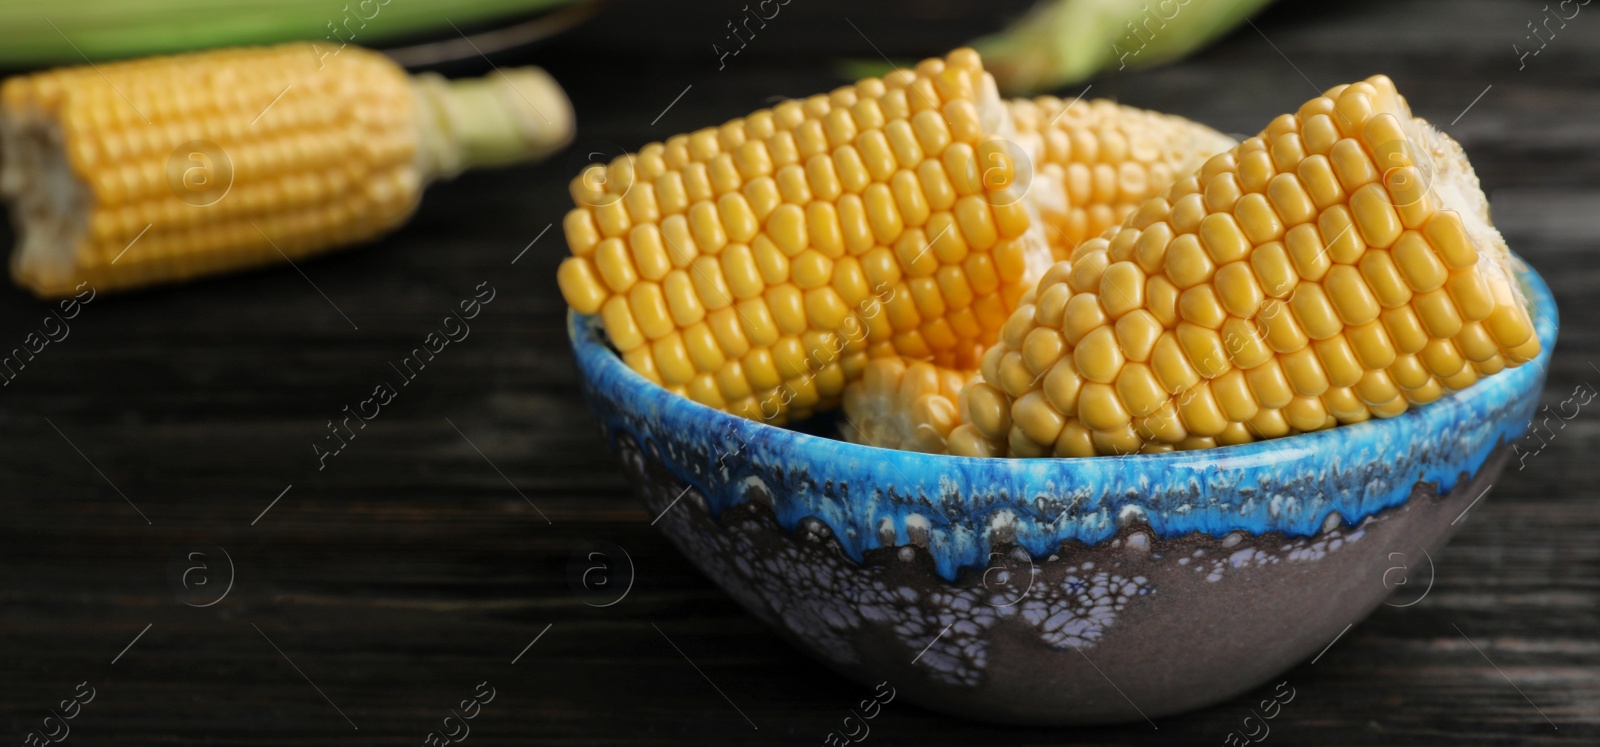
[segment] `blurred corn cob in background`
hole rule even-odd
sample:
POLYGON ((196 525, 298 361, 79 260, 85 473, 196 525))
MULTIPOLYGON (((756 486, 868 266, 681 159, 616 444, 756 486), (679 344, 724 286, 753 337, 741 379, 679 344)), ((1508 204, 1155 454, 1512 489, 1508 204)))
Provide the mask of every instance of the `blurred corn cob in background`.
POLYGON ((342 49, 351 44, 370 46, 430 33, 459 38, 457 29, 508 21, 576 4, 579 0, 353 0, 338 3, 321 0, 78 0, 66 4, 52 0, 10 0, 0 4, 0 63, 8 67, 65 64, 224 47, 302 41, 315 42, 319 54, 342 49))
POLYGON ((403 223, 429 180, 452 177, 464 168, 537 158, 566 145, 573 133, 572 109, 560 87, 540 69, 526 68, 454 83, 431 74, 411 77, 384 56, 354 47, 326 56, 309 43, 234 49, 53 70, 8 79, 0 89, 0 193, 8 200, 21 238, 10 263, 15 280, 41 296, 65 295, 83 281, 104 292, 293 260, 375 237, 403 223))
POLYGON ((1222 36, 1272 0, 1041 0, 1029 13, 1000 32, 973 42, 1004 93, 1026 94, 1078 83, 1103 72, 1147 67, 1180 58, 1222 36))
POLYGON ((1024 102, 1005 104, 971 49, 802 100, 792 100, 726 124, 645 146, 637 154, 587 168, 570 186, 576 205, 563 224, 573 256, 562 264, 558 279, 568 303, 579 312, 600 315, 611 340, 634 371, 704 404, 777 424, 835 406, 846 383, 860 377, 868 358, 898 355, 971 371, 1020 297, 1071 242, 1041 212, 1075 233, 1110 216, 1232 142, 1200 125, 1104 103, 1024 102))
POLYGON ((1411 112, 1388 78, 1378 76, 1333 88, 1302 106, 1139 207, 1122 226, 1077 247, 1071 260, 1055 265, 1007 322, 997 345, 984 354, 979 381, 960 395, 961 424, 947 438, 950 453, 972 456, 1081 456, 1165 451, 1241 443, 1399 414, 1536 356, 1540 349, 1504 240, 1490 223, 1487 201, 1459 145, 1411 112))

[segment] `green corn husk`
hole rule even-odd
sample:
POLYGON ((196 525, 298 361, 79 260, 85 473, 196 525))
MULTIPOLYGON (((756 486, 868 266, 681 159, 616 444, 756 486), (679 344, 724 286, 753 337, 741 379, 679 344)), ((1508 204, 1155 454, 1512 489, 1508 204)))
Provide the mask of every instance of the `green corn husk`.
POLYGON ((1045 0, 1004 31, 973 42, 1002 90, 1011 95, 1023 95, 1079 83, 1103 71, 1146 67, 1182 57, 1223 35, 1272 0, 1045 0))
POLYGON ((298 0, 73 0, 14 0, 0 3, 0 66, 28 67, 168 53, 223 46, 266 44, 298 40, 319 42, 335 47, 342 43, 373 46, 387 41, 437 31, 454 34, 451 24, 462 27, 507 19, 572 4, 575 0, 298 0))

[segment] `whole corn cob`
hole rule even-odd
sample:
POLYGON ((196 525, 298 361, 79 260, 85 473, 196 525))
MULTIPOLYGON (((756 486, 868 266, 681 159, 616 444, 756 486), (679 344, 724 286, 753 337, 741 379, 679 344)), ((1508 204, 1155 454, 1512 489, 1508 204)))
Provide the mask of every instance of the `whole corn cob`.
MULTIPOLYGON (((610 339, 633 369, 668 388, 713 407, 778 424, 835 406, 846 383, 861 376, 869 358, 899 355, 972 371, 1020 297, 1052 262, 1051 244, 1035 202, 1070 216, 1070 177, 1098 158, 1110 167, 1151 164, 1149 178, 1172 177, 1155 166, 1168 156, 1158 141, 1180 131, 1187 141, 1215 144, 1221 135, 1195 136, 1176 123, 1162 122, 1153 135, 1130 138, 1146 121, 1100 105, 1054 123, 1037 119, 1049 102, 1005 106, 971 49, 876 78, 642 148, 639 153, 587 168, 570 185, 576 205, 563 224, 573 256, 563 263, 557 279, 570 306, 581 313, 600 313, 610 339)), ((1084 191, 1111 212, 1121 192, 1084 191)))
POLYGON ((486 23, 499 23, 572 4, 576 0, 414 0, 402 3, 384 0, 331 3, 321 0, 149 0, 75 0, 69 4, 50 0, 8 0, 0 5, 0 65, 15 68, 74 62, 84 58, 96 61, 228 46, 311 41, 327 52, 354 43, 371 46, 431 33, 456 37, 455 27, 468 29, 486 23))
POLYGON ((1458 144, 1411 113, 1388 77, 1335 87, 1289 114, 1144 204, 1120 227, 1079 246, 1070 261, 1055 264, 1007 322, 999 342, 982 357, 982 380, 961 395, 962 421, 947 439, 950 453, 978 456, 1080 456, 1199 448, 1275 437, 1397 414, 1537 356, 1540 346, 1510 268, 1513 259, 1488 217, 1487 201, 1458 144))
POLYGON ((376 237, 405 221, 430 179, 455 176, 461 169, 540 156, 562 146, 571 138, 573 114, 563 92, 543 71, 530 68, 472 81, 447 82, 435 75, 411 77, 383 56, 351 46, 327 56, 310 44, 285 44, 59 69, 8 79, 0 89, 0 145, 6 153, 0 183, 22 237, 11 261, 13 278, 40 296, 63 296, 85 281, 100 291, 122 289, 283 262, 376 237))

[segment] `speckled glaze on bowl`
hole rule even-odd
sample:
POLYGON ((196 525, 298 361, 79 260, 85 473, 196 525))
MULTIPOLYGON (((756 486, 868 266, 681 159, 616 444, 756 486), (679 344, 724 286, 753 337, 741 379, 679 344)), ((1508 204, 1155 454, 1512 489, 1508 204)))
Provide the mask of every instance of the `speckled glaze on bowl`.
POLYGON ((1520 274, 1544 349, 1538 360, 1398 417, 1265 442, 1202 451, 1064 460, 998 460, 925 455, 866 447, 736 418, 671 394, 630 371, 607 345, 595 319, 573 315, 569 328, 588 400, 657 525, 693 563, 757 616, 836 669, 869 685, 884 682, 923 706, 985 720, 1037 724, 1102 723, 1145 719, 1202 707, 1255 687, 1322 650, 1389 596, 1393 552, 1416 558, 1439 549, 1498 475, 1536 408, 1557 331, 1556 307, 1544 281, 1528 269, 1520 274))

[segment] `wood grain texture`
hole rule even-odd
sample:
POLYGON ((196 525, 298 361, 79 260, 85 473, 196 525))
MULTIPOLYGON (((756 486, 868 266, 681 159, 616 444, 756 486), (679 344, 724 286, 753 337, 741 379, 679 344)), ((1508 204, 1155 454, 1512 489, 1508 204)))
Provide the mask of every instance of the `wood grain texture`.
MULTIPOLYGON (((473 174, 434 187, 409 227, 380 243, 301 265, 310 281, 286 267, 170 290, 98 299, 0 394, 0 671, 0 720, 18 741, 84 680, 98 693, 71 724, 70 744, 416 744, 484 680, 499 693, 472 722, 468 744, 818 743, 865 693, 785 644, 678 557, 630 497, 579 396, 555 283, 567 172, 565 154, 537 167, 473 174), (486 280, 499 292, 462 342, 450 345, 324 470, 312 452, 327 420, 364 397, 455 305, 486 280), (569 592, 567 559, 593 538, 626 548, 638 578, 623 603, 592 609, 569 592), (223 602, 200 609, 177 603, 167 581, 169 557, 191 542, 225 547, 236 566, 236 584, 223 602)), ((1564 318, 1546 397, 1553 406, 1584 381, 1600 384, 1600 261, 1600 94, 1593 69, 1600 46, 1600 10, 1586 8, 1519 72, 1516 54, 1537 4, 1441 1, 1281 4, 1191 61, 1157 70, 1098 78, 1090 94, 1182 114, 1229 132, 1253 132, 1324 87, 1385 71, 1418 110, 1462 141, 1478 169, 1509 242, 1550 280, 1564 318)), ((1593 745, 1600 741, 1600 468, 1600 402, 1585 409, 1519 470, 1514 464, 1437 561, 1433 591, 1410 608, 1385 607, 1342 637, 1320 660, 1285 675, 1300 694, 1272 723, 1272 745, 1593 745)), ((743 3, 616 1, 599 19, 556 43, 495 62, 545 64, 572 92, 584 140, 630 147, 747 113, 775 95, 801 95, 834 87, 836 58, 935 55, 1019 12, 1027 2, 794 0, 722 71, 712 50, 743 3)), ((964 722, 896 702, 872 723, 871 744, 1220 744, 1261 694, 1193 714, 1119 728, 1020 731, 964 722)), ((0 348, 18 344, 48 309, 10 286, 0 290, 0 348)))

